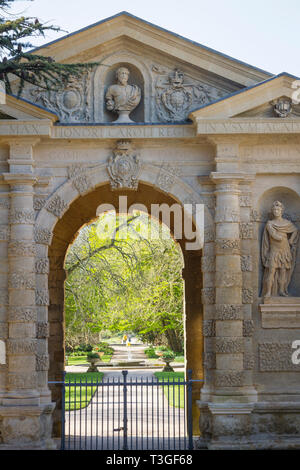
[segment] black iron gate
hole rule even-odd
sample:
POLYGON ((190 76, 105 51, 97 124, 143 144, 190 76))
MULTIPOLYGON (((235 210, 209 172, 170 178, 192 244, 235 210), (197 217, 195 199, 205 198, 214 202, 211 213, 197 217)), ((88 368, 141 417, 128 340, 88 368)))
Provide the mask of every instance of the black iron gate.
POLYGON ((50 382, 62 386, 62 450, 69 450, 164 450, 193 449, 192 394, 193 382, 200 382, 192 379, 191 370, 186 378, 171 377, 160 379, 153 376, 144 378, 128 377, 128 371, 124 370, 119 377, 109 377, 102 380, 97 378, 81 380, 65 380, 61 382, 50 382))

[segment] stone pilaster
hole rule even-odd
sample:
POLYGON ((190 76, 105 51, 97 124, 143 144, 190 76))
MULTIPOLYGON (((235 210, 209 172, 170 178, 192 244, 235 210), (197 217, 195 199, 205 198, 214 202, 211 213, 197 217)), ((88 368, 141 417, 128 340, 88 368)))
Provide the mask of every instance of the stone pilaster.
POLYGON ((47 370, 46 363, 46 347, 42 352, 38 341, 40 330, 37 318, 38 291, 36 287, 36 246, 34 238, 34 231, 35 216, 33 202, 35 178, 33 172, 33 149, 34 141, 16 141, 10 142, 10 173, 3 174, 5 181, 10 185, 10 235, 8 249, 8 336, 6 344, 7 358, 7 372, 6 393, 2 400, 3 407, 0 411, 3 417, 2 423, 4 435, 3 444, 11 448, 17 440, 18 446, 33 447, 42 447, 50 440, 49 415, 51 405, 49 393, 46 408, 41 402, 40 388, 47 389, 47 377, 44 377, 44 383, 39 383, 38 370, 47 370), (21 438, 19 429, 23 429, 21 438))
POLYGON ((253 404, 257 399, 257 394, 252 382, 252 373, 249 366, 250 348, 247 346, 250 316, 245 304, 252 304, 251 289, 251 279, 246 289, 244 283, 245 264, 249 260, 242 257, 242 241, 251 235, 248 220, 241 212, 240 207, 248 202, 245 198, 241 201, 241 183, 245 181, 245 175, 239 171, 239 147, 237 142, 217 139, 215 143, 216 153, 215 161, 217 169, 210 176, 215 185, 216 208, 215 213, 215 279, 214 290, 215 300, 214 311, 210 320, 206 320, 206 330, 205 335, 210 338, 211 347, 210 358, 213 380, 209 394, 201 393, 201 400, 198 404, 200 409, 200 426, 204 442, 211 448, 221 448, 226 440, 234 438, 238 441, 249 435, 253 404))
POLYGON ((6 389, 7 368, 6 345, 8 334, 8 257, 7 259, 8 251, 9 235, 10 231, 9 224, 9 210, 10 204, 8 192, 1 192, 0 195, 0 405, 3 396, 5 395, 6 389))
POLYGON ((215 374, 215 397, 217 401, 228 395, 243 395, 242 388, 247 384, 243 366, 244 355, 243 320, 242 277, 239 225, 240 221, 239 204, 239 184, 241 177, 237 174, 215 173, 210 175, 216 184, 216 213, 215 217, 216 233, 215 247, 216 261, 216 274, 215 285, 216 289, 215 338, 216 365, 215 374))

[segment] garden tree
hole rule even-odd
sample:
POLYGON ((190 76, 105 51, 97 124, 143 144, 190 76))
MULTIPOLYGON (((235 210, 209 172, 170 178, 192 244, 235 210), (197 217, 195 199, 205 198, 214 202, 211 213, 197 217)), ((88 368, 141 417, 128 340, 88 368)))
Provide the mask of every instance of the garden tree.
POLYGON ((45 90, 58 91, 64 87, 71 77, 79 77, 81 73, 97 65, 93 63, 87 64, 63 64, 55 62, 53 58, 28 52, 33 46, 31 39, 37 37, 44 37, 48 31, 62 31, 59 27, 42 23, 36 18, 22 16, 20 17, 10 14, 9 10, 16 0, 0 0, 0 78, 5 84, 6 92, 12 94, 12 83, 17 81, 17 94, 20 96, 26 82, 45 90))
POLYGON ((80 335, 85 331, 87 336, 97 331, 108 329, 112 331, 133 331, 146 341, 152 343, 163 342, 176 352, 181 352, 183 348, 183 283, 181 273, 183 263, 180 251, 170 236, 168 230, 157 223, 150 220, 146 215, 124 216, 117 217, 117 224, 115 229, 109 229, 109 215, 100 216, 99 222, 83 229, 67 254, 65 267, 68 275, 65 285, 66 289, 66 337, 69 342, 80 335), (157 233, 156 239, 149 239, 148 234, 150 223, 157 233))

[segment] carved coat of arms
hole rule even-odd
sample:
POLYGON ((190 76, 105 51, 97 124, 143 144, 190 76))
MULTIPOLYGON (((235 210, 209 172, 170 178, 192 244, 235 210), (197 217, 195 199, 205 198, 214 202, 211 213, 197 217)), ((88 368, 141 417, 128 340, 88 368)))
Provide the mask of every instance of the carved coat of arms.
MULTIPOLYGON (((168 76, 168 81, 158 80, 156 86, 156 110, 159 117, 163 121, 175 122, 186 120, 190 110, 195 106, 200 106, 210 102, 220 97, 219 92, 210 87, 203 84, 185 83, 184 74, 180 69, 175 68, 168 76)), ((153 71, 159 74, 166 74, 159 67, 153 66, 153 71)))
POLYGON ((138 157, 133 150, 130 142, 126 141, 118 141, 117 146, 113 153, 109 158, 107 170, 110 177, 111 189, 120 189, 122 188, 136 190, 138 186, 138 177, 140 170, 140 163, 138 157))
POLYGON ((86 122, 91 121, 91 97, 90 72, 83 72, 79 80, 78 78, 71 78, 65 88, 60 91, 48 91, 35 87, 29 90, 29 95, 30 99, 46 108, 55 112, 59 116, 61 121, 70 122, 86 122))
POLYGON ((284 118, 289 116, 292 111, 292 104, 291 99, 282 97, 284 98, 281 98, 277 100, 278 101, 272 103, 274 108, 274 111, 278 117, 284 118))

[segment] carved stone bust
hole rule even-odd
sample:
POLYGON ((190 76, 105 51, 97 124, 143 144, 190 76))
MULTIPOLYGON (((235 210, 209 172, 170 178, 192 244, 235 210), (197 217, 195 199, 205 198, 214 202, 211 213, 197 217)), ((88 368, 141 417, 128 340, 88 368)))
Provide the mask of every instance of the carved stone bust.
POLYGON ((137 107, 140 102, 141 98, 141 89, 136 85, 129 85, 128 81, 130 73, 126 67, 119 67, 116 73, 117 84, 110 85, 105 96, 106 102, 106 106, 107 110, 111 111, 118 114, 118 119, 113 122, 120 123, 128 123, 133 122, 129 116, 132 111, 137 107))
POLYGON ((299 237, 299 232, 296 226, 288 220, 283 218, 284 206, 280 201, 275 201, 272 206, 272 212, 273 218, 267 222, 264 230, 262 242, 262 260, 264 268, 263 289, 263 294, 265 297, 276 296, 288 296, 288 288, 295 266, 297 245, 299 237))

